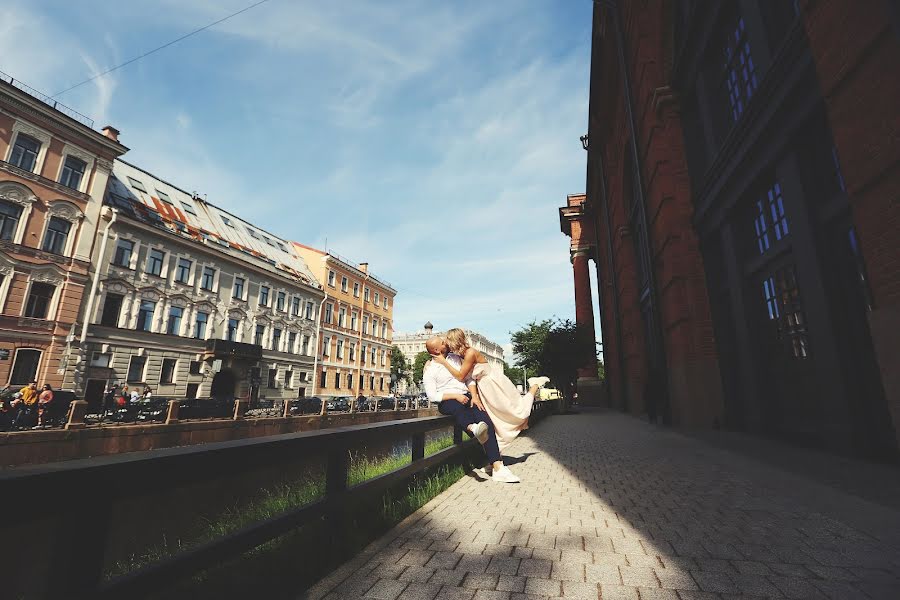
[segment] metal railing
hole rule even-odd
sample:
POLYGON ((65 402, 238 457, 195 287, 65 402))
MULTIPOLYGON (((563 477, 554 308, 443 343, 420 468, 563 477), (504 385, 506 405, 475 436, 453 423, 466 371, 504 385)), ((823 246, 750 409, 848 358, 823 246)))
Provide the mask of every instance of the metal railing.
POLYGON ((61 103, 49 96, 29 86, 23 82, 15 79, 12 76, 0 71, 0 79, 46 104, 52 108, 62 113, 76 121, 92 129, 94 128, 94 120, 61 103))

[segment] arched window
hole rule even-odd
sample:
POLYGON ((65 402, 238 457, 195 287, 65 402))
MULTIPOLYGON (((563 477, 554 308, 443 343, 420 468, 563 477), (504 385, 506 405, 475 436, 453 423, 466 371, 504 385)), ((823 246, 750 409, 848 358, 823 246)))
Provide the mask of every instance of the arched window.
POLYGON ((42 353, 40 350, 23 348, 16 349, 16 351, 11 372, 9 385, 25 385, 35 380, 42 353))

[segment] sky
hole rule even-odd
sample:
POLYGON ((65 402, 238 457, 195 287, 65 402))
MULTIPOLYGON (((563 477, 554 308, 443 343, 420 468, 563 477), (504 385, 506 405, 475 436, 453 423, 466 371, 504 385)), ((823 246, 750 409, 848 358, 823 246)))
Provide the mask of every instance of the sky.
MULTIPOLYGON (((428 319, 438 330, 456 326, 478 331, 509 349, 510 332, 547 317, 574 318, 573 282, 566 237, 559 230, 558 211, 568 194, 585 190, 585 157, 578 138, 587 130, 591 0, 380 0, 270 0, 253 9, 58 97, 59 101, 96 120, 96 129, 110 123, 121 131, 120 141, 130 148, 125 159, 276 234, 369 264, 372 272, 395 287, 394 333, 419 331, 428 319)), ((0 70, 50 95, 250 5, 257 0, 142 0, 134 2, 33 0, 4 0, 0 8, 0 70)))

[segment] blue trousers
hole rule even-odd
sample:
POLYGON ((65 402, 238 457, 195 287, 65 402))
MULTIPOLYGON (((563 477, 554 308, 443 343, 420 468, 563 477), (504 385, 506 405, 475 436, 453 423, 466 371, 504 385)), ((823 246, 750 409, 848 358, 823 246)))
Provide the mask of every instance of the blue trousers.
POLYGON ((454 400, 444 400, 439 403, 438 409, 441 414, 452 416, 458 425, 464 429, 471 436, 473 435, 466 428, 470 425, 483 421, 488 425, 488 440, 483 446, 487 455, 488 460, 492 463, 502 460, 496 437, 494 426, 487 413, 470 404, 466 405, 454 400))

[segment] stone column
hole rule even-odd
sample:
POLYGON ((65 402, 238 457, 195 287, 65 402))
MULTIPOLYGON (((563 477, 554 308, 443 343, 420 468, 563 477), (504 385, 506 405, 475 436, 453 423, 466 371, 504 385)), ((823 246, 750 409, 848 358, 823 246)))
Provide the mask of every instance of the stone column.
MULTIPOLYGON (((591 248, 579 248, 571 251, 571 260, 573 267, 575 299, 576 324, 588 330, 593 341, 595 334, 589 266, 589 261, 593 254, 591 248)), ((585 366, 578 369, 577 385, 578 389, 579 403, 583 405, 598 405, 601 400, 601 385, 597 375, 597 366, 595 354, 591 351, 590 357, 585 357, 585 366)))

